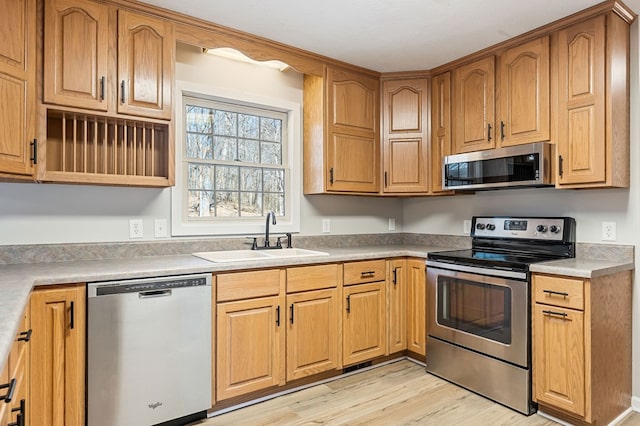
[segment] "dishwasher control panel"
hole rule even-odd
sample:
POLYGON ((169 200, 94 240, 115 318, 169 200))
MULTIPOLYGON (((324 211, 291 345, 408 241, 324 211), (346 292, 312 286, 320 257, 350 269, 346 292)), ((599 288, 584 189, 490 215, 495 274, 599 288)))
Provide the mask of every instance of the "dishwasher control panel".
POLYGON ((211 275, 188 275, 168 277, 151 278, 103 282, 96 282, 88 284, 88 297, 92 297, 117 294, 168 290, 178 288, 194 287, 211 285, 211 275))

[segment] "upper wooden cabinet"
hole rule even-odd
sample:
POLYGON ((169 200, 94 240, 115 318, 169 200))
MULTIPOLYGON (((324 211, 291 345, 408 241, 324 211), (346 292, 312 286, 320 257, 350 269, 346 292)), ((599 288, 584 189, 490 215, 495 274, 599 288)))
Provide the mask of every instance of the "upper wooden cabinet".
POLYGON ((454 98, 453 137, 456 153, 460 153, 549 140, 550 136, 550 82, 549 59, 549 37, 545 36, 508 49, 500 53, 498 57, 490 56, 454 70, 454 98), (496 73, 496 59, 499 64, 496 73))
POLYGON ((63 106, 162 119, 170 119, 175 49, 173 23, 122 10, 117 11, 107 5, 90 0, 49 0, 45 2, 44 69, 52 71, 44 73, 44 102, 63 106), (117 67, 111 55, 113 50, 117 50, 117 67))
POLYGON ((557 187, 565 188, 612 187, 629 187, 629 24, 613 12, 572 26, 557 33, 559 78, 558 84, 559 108, 557 152, 558 156, 558 172, 557 187))
POLYGON ((0 40, 0 110, 0 177, 16 177, 30 178, 33 173, 33 140, 35 136, 35 116, 36 100, 35 81, 36 69, 35 64, 36 52, 36 0, 0 0, 0 40))
POLYGON ((452 134, 455 153, 460 153, 495 148, 495 130, 494 126, 495 116, 495 57, 491 56, 453 70, 453 125, 452 134))
POLYGON ((496 133, 498 137, 500 146, 509 146, 550 140, 550 84, 549 61, 549 37, 546 36, 509 49, 500 56, 500 76, 499 107, 496 124, 496 133))
POLYGON ((175 44, 172 23, 129 12, 120 10, 118 14, 118 70, 119 92, 118 113, 165 119, 170 119, 172 114, 171 103, 173 80, 173 65, 175 61, 175 44))
POLYGON ((443 157, 452 154, 451 145, 451 72, 446 72, 432 78, 431 85, 431 128, 430 167, 431 175, 430 188, 432 193, 443 193, 443 157))
POLYGON ((109 71, 108 62, 110 35, 108 6, 91 0, 47 0, 45 4, 44 68, 44 102, 102 111, 109 110, 109 99, 106 95, 108 77, 110 81, 114 78, 113 71, 109 71))
POLYGON ((323 77, 305 75, 304 84, 304 194, 343 192, 350 193, 374 193, 379 191, 379 80, 353 71, 335 69, 327 66, 323 77))
POLYGON ((429 173, 428 114, 428 79, 411 79, 384 81, 382 85, 383 97, 383 115, 382 131, 383 143, 383 193, 424 193, 429 191, 428 179, 429 173))

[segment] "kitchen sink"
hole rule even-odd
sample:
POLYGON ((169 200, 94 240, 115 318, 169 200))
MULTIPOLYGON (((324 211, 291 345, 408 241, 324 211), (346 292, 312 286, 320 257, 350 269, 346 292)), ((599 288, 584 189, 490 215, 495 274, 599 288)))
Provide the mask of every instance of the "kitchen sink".
POLYGON ((261 253, 273 257, 280 258, 301 257, 312 256, 316 256, 329 255, 329 253, 325 252, 304 249, 296 248, 287 248, 283 249, 268 250, 261 253))
POLYGON ((239 250, 217 251, 192 253, 192 255, 202 258, 209 261, 218 263, 227 262, 238 262, 253 261, 280 258, 290 258, 329 255, 329 253, 311 250, 295 248, 283 249, 259 250, 239 250))

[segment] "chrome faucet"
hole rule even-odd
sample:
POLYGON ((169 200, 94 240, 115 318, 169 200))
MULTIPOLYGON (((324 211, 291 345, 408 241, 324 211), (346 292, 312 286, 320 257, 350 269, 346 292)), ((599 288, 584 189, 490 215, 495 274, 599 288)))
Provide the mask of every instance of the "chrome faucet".
POLYGON ((272 224, 276 226, 276 216, 274 212, 270 210, 267 214, 266 219, 265 239, 264 246, 265 248, 270 247, 270 243, 269 238, 270 238, 269 233, 269 221, 270 217, 272 220, 272 224))

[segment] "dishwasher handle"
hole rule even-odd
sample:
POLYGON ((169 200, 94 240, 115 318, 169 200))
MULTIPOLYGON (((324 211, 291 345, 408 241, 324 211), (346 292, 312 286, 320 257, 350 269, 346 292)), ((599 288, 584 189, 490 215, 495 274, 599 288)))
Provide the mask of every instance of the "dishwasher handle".
POLYGON ((170 296, 172 295, 172 291, 171 289, 168 289, 164 290, 158 290, 146 291, 138 293, 138 295, 140 299, 144 299, 162 297, 170 296))

